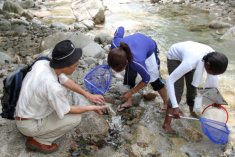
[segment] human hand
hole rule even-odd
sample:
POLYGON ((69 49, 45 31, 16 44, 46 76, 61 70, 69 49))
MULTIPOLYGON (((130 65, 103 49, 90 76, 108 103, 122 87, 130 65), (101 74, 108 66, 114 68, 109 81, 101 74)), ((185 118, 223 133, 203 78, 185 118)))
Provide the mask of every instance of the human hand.
POLYGON ((119 97, 122 99, 127 99, 132 96, 132 91, 128 91, 126 92, 121 96, 119 97))
POLYGON ((99 95, 95 95, 89 94, 89 96, 87 96, 87 99, 92 102, 98 104, 104 103, 103 104, 105 103, 105 98, 104 100, 103 96, 99 95))
POLYGON ((184 115, 180 108, 178 106, 177 108, 173 108, 172 118, 173 117, 175 119, 180 119, 180 115, 179 115, 180 113, 183 117, 184 115))
POLYGON ((102 110, 108 107, 106 106, 95 106, 94 104, 94 110, 97 114, 102 115, 103 115, 103 111, 102 110))

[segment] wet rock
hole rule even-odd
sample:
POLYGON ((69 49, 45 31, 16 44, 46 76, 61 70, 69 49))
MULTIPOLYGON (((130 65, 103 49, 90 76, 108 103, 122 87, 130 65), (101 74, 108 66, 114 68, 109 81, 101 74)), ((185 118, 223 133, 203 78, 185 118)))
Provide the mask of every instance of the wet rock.
POLYGON ((92 57, 96 58, 102 55, 103 52, 104 54, 104 51, 99 44, 95 43, 90 43, 90 44, 83 48, 83 55, 88 57, 92 57))
POLYGON ((23 9, 19 4, 7 1, 5 2, 4 2, 2 10, 8 12, 16 13, 17 14, 22 15, 24 11, 23 9))
POLYGON ((0 31, 7 31, 11 29, 11 23, 9 21, 5 20, 2 21, 1 19, 0 24, 0 31))
POLYGON ((73 150, 72 156, 79 156, 81 153, 81 151, 75 150, 74 152, 73 150))
POLYGON ((142 96, 138 93, 136 93, 132 95, 132 105, 135 106, 139 104, 141 100, 142 96))
POLYGON ((25 0, 27 1, 22 1, 20 4, 20 6, 24 9, 32 8, 34 5, 34 1, 32 0, 25 0))
POLYGON ((228 28, 232 27, 234 25, 220 21, 214 20, 215 21, 211 21, 209 25, 209 27, 215 29, 228 28))
POLYGON ((216 34, 221 35, 225 34, 226 33, 228 29, 226 28, 222 29, 216 30, 216 34))
POLYGON ((235 40, 235 26, 231 28, 224 34, 224 35, 220 37, 220 39, 231 40, 235 40))
POLYGON ((193 128, 186 128, 184 131, 183 137, 188 141, 194 142, 198 142, 202 140, 203 136, 202 134, 193 128))
POLYGON ((169 142, 170 142, 175 146, 180 147, 188 143, 187 142, 185 139, 181 138, 169 138, 169 142))
POLYGON ((99 33, 101 34, 97 34, 95 37, 94 41, 98 43, 98 44, 102 44, 104 46, 108 45, 106 44, 111 44, 112 38, 113 38, 110 34, 106 33, 99 33))
POLYGON ((188 157, 188 155, 187 155, 183 152, 181 151, 176 148, 172 149, 174 148, 169 148, 168 150, 162 153, 161 153, 159 157, 188 157))
POLYGON ((107 115, 113 116, 117 115, 116 114, 114 107, 115 106, 109 103, 105 103, 105 104, 107 107, 108 112, 109 114, 107 115))

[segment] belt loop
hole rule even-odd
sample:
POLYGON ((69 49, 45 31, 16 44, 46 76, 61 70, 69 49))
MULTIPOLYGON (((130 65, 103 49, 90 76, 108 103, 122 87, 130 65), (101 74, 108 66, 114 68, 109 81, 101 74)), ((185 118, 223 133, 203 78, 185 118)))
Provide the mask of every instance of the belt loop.
POLYGON ((20 119, 21 122, 21 117, 19 117, 20 119))

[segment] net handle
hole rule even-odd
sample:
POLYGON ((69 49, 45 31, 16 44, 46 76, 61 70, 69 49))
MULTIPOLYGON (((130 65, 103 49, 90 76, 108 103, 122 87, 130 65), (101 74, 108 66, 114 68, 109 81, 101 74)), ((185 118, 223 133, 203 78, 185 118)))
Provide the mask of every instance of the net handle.
MULTIPOLYGON (((224 109, 227 115, 227 118, 226 123, 227 123, 229 115, 228 114, 227 110, 222 106, 218 107, 224 109)), ((214 106, 216 106, 215 102, 214 104, 212 104, 206 107, 202 112, 202 114, 203 114, 205 110, 209 107, 214 106)))

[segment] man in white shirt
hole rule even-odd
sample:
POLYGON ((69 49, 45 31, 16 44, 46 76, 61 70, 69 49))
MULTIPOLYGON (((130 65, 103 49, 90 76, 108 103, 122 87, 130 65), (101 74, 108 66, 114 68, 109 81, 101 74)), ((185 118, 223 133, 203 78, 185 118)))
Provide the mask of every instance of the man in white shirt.
POLYGON ((69 75, 73 73, 77 66, 82 55, 82 50, 79 48, 75 48, 73 43, 69 40, 64 40, 56 45, 52 53, 52 60, 49 62, 45 60, 37 61, 30 72, 29 71, 24 79, 15 112, 16 125, 21 133, 29 137, 26 143, 26 147, 35 150, 37 150, 43 153, 51 153, 58 150, 58 145, 52 142, 54 141, 70 130, 78 125, 81 120, 81 113, 89 111, 94 111, 99 114, 103 114, 102 109, 106 108, 106 106, 70 106, 70 105, 63 91, 62 85, 67 88, 86 97, 90 101, 98 104, 105 103, 104 98, 100 95, 93 95, 85 91, 70 79, 63 74, 69 75))

